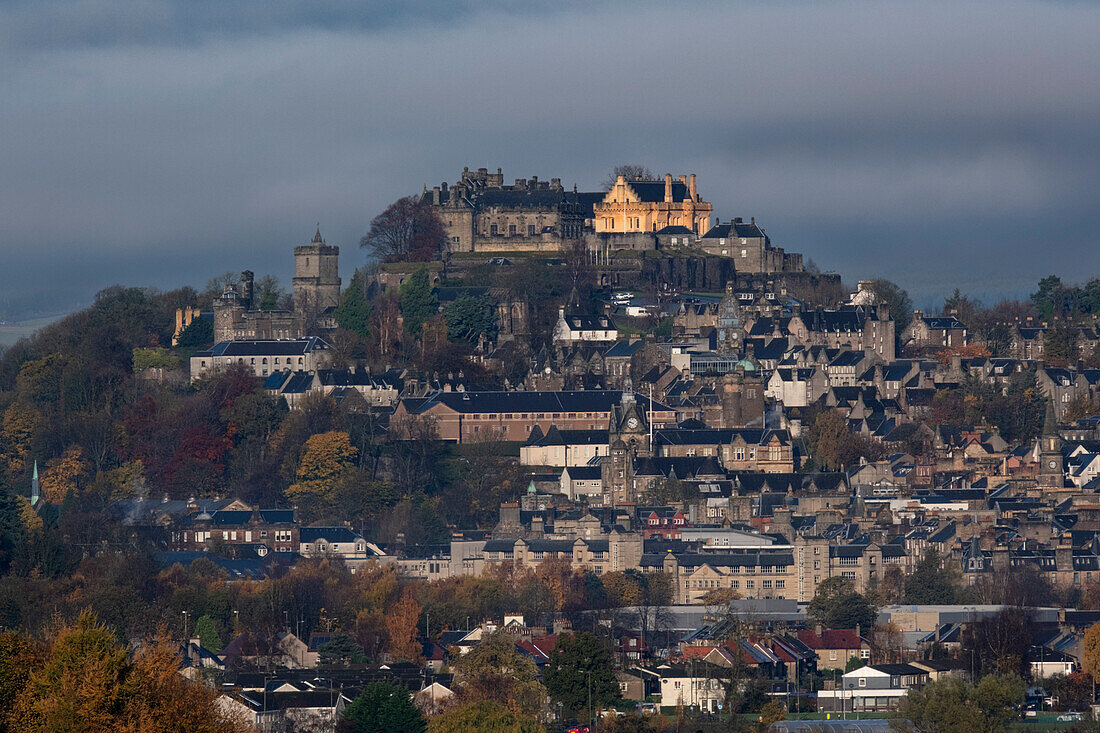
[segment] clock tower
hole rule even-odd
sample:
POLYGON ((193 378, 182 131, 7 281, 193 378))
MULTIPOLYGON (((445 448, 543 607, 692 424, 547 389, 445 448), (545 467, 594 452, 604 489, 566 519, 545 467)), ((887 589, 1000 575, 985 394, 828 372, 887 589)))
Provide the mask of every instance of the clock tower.
POLYGON ((646 411, 639 406, 628 381, 620 403, 611 407, 609 419, 609 455, 602 460, 602 476, 605 504, 615 505, 635 501, 634 466, 637 458, 651 456, 650 426, 646 411))
POLYGON ((609 446, 619 440, 636 455, 646 457, 652 455, 649 420, 645 410, 639 405, 628 381, 619 404, 611 406, 609 422, 609 446))
POLYGON ((1048 399, 1042 434, 1038 440, 1038 457, 1039 467, 1037 478, 1040 486, 1061 488, 1065 482, 1063 457, 1061 449, 1062 443, 1055 416, 1053 401, 1048 399))

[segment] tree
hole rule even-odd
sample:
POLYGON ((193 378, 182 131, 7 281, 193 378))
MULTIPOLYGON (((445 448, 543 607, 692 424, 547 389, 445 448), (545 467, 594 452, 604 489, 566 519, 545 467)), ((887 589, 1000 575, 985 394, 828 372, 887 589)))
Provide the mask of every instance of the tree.
POLYGON ((975 667, 983 673, 1005 674, 1026 678, 1030 675, 1030 666, 1027 660, 1027 653, 1032 643, 1032 617, 1029 611, 1021 608, 1007 607, 993 616, 976 621, 963 634, 961 659, 971 660, 975 667))
POLYGON ((369 335, 368 323, 371 315, 371 308, 366 299, 366 293, 363 275, 361 270, 356 270, 347 289, 343 293, 340 304, 336 309, 334 314, 336 321, 340 328, 347 329, 365 338, 369 335))
POLYGON ((283 290, 277 278, 271 275, 265 275, 255 282, 255 301, 259 310, 266 311, 271 311, 278 310, 286 298, 286 294, 283 290))
POLYGON ((611 650, 600 640, 591 633, 584 632, 577 634, 561 634, 549 656, 549 663, 543 674, 544 683, 552 699, 562 704, 565 711, 574 716, 578 716, 586 709, 591 713, 618 700, 620 693, 612 671, 613 663, 611 650))
POLYGON ((640 180, 654 180, 655 176, 647 167, 635 164, 624 164, 615 166, 612 171, 602 185, 605 191, 609 190, 613 187, 617 180, 618 176, 623 176, 627 181, 640 180))
POLYGON ((423 733, 427 728, 427 722, 413 703, 408 689, 385 681, 378 681, 370 684, 344 709, 338 728, 339 733, 389 733, 394 730, 411 733, 423 733))
POLYGON ((312 435, 306 442, 297 470, 297 481, 286 489, 287 497, 303 504, 309 514, 317 515, 319 507, 327 507, 332 500, 339 483, 353 466, 358 453, 357 449, 351 444, 348 433, 339 430, 312 435))
POLYGON ((434 717, 428 722, 427 733, 543 733, 544 727, 533 720, 519 715, 500 703, 489 700, 480 700, 466 704, 434 717))
POLYGON ((68 448, 61 457, 49 461, 41 479, 42 496, 48 501, 59 506, 69 493, 78 494, 83 490, 90 478, 91 466, 84 456, 83 450, 78 444, 68 448))
POLYGON ((28 468, 27 462, 34 440, 43 421, 42 415, 31 405, 21 400, 16 400, 10 404, 4 412, 0 437, 0 447, 3 451, 4 464, 9 472, 18 473, 28 468))
POLYGON ((914 604, 955 604, 957 595, 953 573, 943 566, 939 555, 935 550, 931 550, 919 561, 916 568, 905 580, 905 603, 914 604))
POLYGON ((912 731, 936 731, 940 733, 989 733, 1006 730, 1016 715, 1014 707, 1024 700, 1024 684, 1019 678, 1009 675, 987 675, 975 686, 957 677, 950 677, 931 683, 920 689, 911 689, 900 705, 898 717, 912 722, 912 731))
POLYGON ((329 666, 357 664, 364 664, 368 660, 362 647, 346 634, 338 633, 333 635, 329 641, 319 647, 319 663, 324 666, 329 666))
POLYGON ((870 289, 873 293, 877 302, 886 305, 891 318, 895 323, 895 332, 899 337, 911 321, 913 313, 913 304, 907 292, 895 283, 885 279, 876 279, 871 281, 870 289))
POLYGON ((389 262, 406 260, 411 261, 429 261, 438 254, 443 244, 444 232, 442 223, 432 207, 415 196, 406 196, 394 202, 372 220, 369 231, 360 241, 361 246, 383 261, 389 262))
POLYGON ((386 616, 387 648, 392 658, 396 661, 419 661, 421 654, 420 645, 416 642, 418 622, 421 610, 420 605, 407 589, 399 601, 390 609, 386 616))
POLYGON ((538 673, 534 660, 517 650, 514 637, 506 631, 499 630, 483 638, 478 645, 458 659, 455 665, 455 678, 459 699, 464 702, 492 701, 517 712, 524 717, 533 719, 542 711, 547 691, 538 681, 538 673))
POLYGON ((198 316, 192 320, 190 324, 182 330, 177 338, 177 346, 182 349, 200 349, 211 345, 214 340, 214 332, 212 320, 198 316))
POLYGON ((832 629, 853 629, 857 627, 869 631, 875 622, 877 610, 867 598, 855 591, 852 581, 838 576, 829 577, 819 585, 815 594, 807 608, 807 613, 815 622, 832 629))
POLYGON ((496 315, 495 308, 488 294, 473 295, 463 294, 444 309, 447 328, 447 338, 451 341, 459 341, 476 342, 481 335, 485 335, 491 339, 496 335, 496 315))
POLYGON ((760 713, 760 721, 763 728, 766 729, 776 722, 786 720, 786 710, 778 700, 771 700, 762 707, 760 713))
POLYGON ((133 658, 91 611, 84 611, 72 625, 62 627, 54 634, 47 647, 30 670, 28 681, 9 710, 5 721, 12 731, 136 731, 185 730, 200 733, 230 733, 247 729, 240 720, 226 716, 216 705, 216 693, 202 684, 192 683, 179 675, 176 647, 164 637, 147 640, 133 658))
POLYGON ((399 288, 400 298, 400 310, 404 323, 405 328, 413 337, 418 337, 425 322, 437 313, 438 302, 430 284, 428 273, 427 269, 421 268, 404 282, 399 288))
POLYGON ((1084 654, 1083 652, 1082 665, 1084 670, 1092 676, 1094 680, 1100 679, 1100 621, 1090 626, 1086 631, 1084 635, 1083 642, 1084 654))
POLYGON ((221 652, 224 646, 217 629, 216 621, 209 614, 203 614, 196 620, 194 632, 199 639, 202 646, 208 650, 216 654, 221 652))

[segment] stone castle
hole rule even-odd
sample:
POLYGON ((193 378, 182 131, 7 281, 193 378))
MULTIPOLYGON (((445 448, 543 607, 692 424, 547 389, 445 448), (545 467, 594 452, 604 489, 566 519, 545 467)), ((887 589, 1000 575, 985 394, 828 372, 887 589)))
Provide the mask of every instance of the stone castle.
POLYGON ((472 171, 466 167, 454 185, 445 183, 423 192, 421 200, 438 214, 445 232, 445 256, 473 253, 561 253, 573 242, 581 242, 596 262, 608 262, 616 252, 654 250, 726 258, 740 274, 802 273, 802 257, 774 246, 754 219, 748 225, 740 218, 711 226, 713 206, 700 197, 695 175, 665 176, 663 180, 619 177, 607 192, 580 192, 566 189, 558 177, 545 181, 534 177, 505 184, 501 168, 491 174, 485 167, 472 171))
MULTIPOLYGON (((214 343, 237 340, 300 338, 317 329, 323 330, 334 327, 334 312, 340 301, 341 283, 338 267, 339 247, 325 243, 318 228, 310 243, 294 247, 295 271, 293 279, 293 310, 260 310, 254 291, 254 276, 252 271, 243 271, 238 282, 227 287, 213 303, 214 343)), ((188 308, 177 311, 175 340, 191 321, 203 315, 198 309, 188 308)))

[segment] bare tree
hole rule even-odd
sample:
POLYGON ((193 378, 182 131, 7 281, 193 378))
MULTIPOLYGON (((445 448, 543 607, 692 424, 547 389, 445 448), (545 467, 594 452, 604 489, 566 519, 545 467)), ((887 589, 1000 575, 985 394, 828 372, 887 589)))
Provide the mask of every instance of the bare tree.
POLYGON ((360 241, 360 246, 370 251, 383 261, 429 261, 438 255, 443 245, 444 232, 442 223, 434 210, 415 196, 406 196, 394 202, 372 220, 369 231, 360 241))
POLYGON ((647 167, 635 164, 616 165, 603 184, 603 190, 610 190, 614 185, 619 175, 623 176, 627 181, 636 180, 654 180, 655 176, 647 167))

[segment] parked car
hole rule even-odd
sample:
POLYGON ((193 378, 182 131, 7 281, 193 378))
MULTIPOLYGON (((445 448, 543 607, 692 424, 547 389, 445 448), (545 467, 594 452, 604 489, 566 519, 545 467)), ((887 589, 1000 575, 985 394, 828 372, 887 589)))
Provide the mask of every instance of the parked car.
POLYGON ((651 702, 643 702, 638 705, 637 709, 642 715, 649 716, 656 715, 659 711, 658 704, 651 702))
POLYGON ((1084 720, 1083 714, 1079 712, 1071 711, 1058 716, 1057 719, 1058 722, 1075 722, 1084 720))

